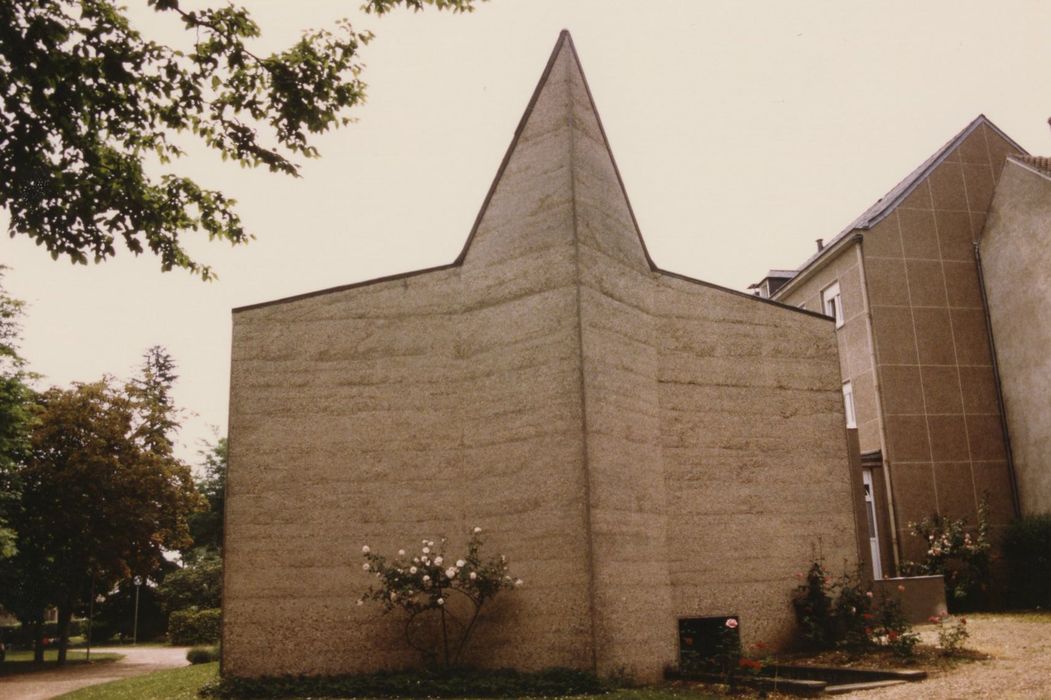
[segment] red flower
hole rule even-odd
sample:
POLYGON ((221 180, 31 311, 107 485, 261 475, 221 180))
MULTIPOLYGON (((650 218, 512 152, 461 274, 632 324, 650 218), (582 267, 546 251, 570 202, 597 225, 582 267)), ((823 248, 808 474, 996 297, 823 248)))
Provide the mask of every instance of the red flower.
POLYGON ((888 639, 892 642, 897 640, 899 635, 898 634, 898 633, 892 630, 893 631, 888 632, 888 639))
POLYGON ((692 637, 684 637, 683 641, 686 645, 690 646, 694 643, 692 642, 694 641, 692 637))
POLYGON ((762 668, 762 664, 758 661, 753 659, 747 658, 739 658, 739 667, 751 669, 758 670, 762 668))
POLYGON ((929 622, 935 624, 940 622, 941 618, 938 616, 930 616, 928 619, 929 622))

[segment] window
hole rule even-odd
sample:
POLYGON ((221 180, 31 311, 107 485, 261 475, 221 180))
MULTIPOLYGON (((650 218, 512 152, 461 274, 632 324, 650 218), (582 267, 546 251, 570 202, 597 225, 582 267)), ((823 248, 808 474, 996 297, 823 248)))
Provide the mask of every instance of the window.
POLYGON ((843 326, 845 320, 843 311, 839 284, 836 282, 822 292, 822 304, 825 315, 835 318, 835 326, 837 329, 843 326))
POLYGON ((842 385, 844 401, 846 424, 848 428, 855 428, 857 427, 852 384, 849 380, 842 385))

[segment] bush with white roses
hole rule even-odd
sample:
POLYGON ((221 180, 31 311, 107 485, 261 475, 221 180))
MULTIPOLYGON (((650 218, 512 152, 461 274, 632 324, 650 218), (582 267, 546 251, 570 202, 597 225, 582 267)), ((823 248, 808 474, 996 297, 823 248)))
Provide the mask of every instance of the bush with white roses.
POLYGON ((392 560, 373 552, 367 544, 362 547, 363 571, 378 580, 358 601, 358 606, 370 601, 381 603, 386 613, 399 608, 409 614, 405 626, 406 641, 429 661, 440 660, 447 667, 460 661, 483 606, 501 591, 522 586, 524 582, 510 573, 507 557, 500 555, 484 560, 480 553, 482 528, 473 527, 465 554, 455 559, 445 553, 447 538, 421 540, 419 551, 411 554, 402 548, 392 560), (419 621, 428 612, 437 618, 438 639, 430 643, 419 621))

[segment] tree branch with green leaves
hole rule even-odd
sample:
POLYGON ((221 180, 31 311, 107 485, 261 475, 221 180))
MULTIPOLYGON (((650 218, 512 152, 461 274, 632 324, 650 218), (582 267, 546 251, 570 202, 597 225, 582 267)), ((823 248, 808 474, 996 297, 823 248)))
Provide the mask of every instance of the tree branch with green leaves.
MULTIPOLYGON (((299 159, 319 156, 311 137, 352 122, 351 110, 366 101, 360 52, 373 36, 342 19, 333 29, 308 30, 289 48, 263 56, 251 48, 262 32, 247 9, 233 5, 186 11, 178 0, 147 0, 155 12, 176 14, 194 38, 193 50, 183 50, 147 39, 131 25, 122 7, 109 0, 0 0, 0 205, 10 213, 9 234, 28 236, 53 256, 82 264, 107 260, 116 254, 118 241, 136 255, 148 250, 160 258, 162 271, 181 267, 206 280, 216 275, 209 266, 192 259, 181 241, 184 234, 201 231, 211 239, 241 245, 254 237, 245 227, 231 198, 174 172, 151 175, 150 159, 166 167, 185 154, 172 137, 191 134, 215 152, 246 167, 266 166, 270 171, 298 176, 299 159)), ((368 0, 361 9, 380 16, 400 6, 417 11, 427 6, 455 12, 471 12, 477 0, 368 0)))

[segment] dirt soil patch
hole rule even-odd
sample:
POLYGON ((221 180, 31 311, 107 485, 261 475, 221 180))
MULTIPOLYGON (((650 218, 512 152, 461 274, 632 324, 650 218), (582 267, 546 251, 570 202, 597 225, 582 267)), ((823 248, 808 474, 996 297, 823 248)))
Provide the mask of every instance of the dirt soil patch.
MULTIPOLYGON (((922 682, 838 696, 846 700, 953 700, 961 698, 981 698, 1003 700, 1032 700, 1051 697, 1051 614, 983 614, 967 616, 970 638, 965 646, 988 659, 918 666, 929 670, 930 678, 922 682)), ((936 643, 936 632, 931 628, 918 628, 926 643, 936 643)))
MULTIPOLYGON (((966 614, 970 636, 966 644, 967 651, 958 658, 945 658, 936 651, 937 633, 933 626, 919 626, 915 629, 921 636, 922 643, 913 659, 900 659, 892 654, 880 652, 858 656, 839 652, 829 652, 814 656, 778 656, 777 661, 785 663, 870 668, 898 668, 927 670, 929 677, 924 681, 834 696, 846 700, 958 700, 972 698, 987 700, 1051 700, 1051 613, 966 614)), ((786 700, 792 696, 770 692, 770 700, 786 700)), ((755 696, 754 690, 745 695, 755 696)))

